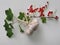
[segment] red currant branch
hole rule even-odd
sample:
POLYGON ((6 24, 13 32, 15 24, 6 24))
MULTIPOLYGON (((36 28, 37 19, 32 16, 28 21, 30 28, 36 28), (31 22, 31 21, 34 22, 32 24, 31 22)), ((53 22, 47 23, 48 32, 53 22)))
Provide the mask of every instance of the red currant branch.
MULTIPOLYGON (((52 17, 47 17, 43 16, 46 18, 52 18, 58 20, 60 18, 58 16, 52 17)), ((35 17, 33 18, 42 18, 39 16, 30 16, 31 18, 35 17)))

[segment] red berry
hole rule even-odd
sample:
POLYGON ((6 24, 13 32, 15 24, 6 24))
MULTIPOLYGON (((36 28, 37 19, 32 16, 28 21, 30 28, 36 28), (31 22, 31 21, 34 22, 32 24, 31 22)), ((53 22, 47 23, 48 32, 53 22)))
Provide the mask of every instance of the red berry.
POLYGON ((44 6, 47 8, 47 5, 44 6))
POLYGON ((28 8, 27 10, 29 10, 28 8))
POLYGON ((36 11, 39 9, 37 8, 33 9, 36 11))
POLYGON ((26 14, 29 15, 29 13, 26 14))
POLYGON ((36 8, 32 11, 35 12, 39 9, 37 8, 36 8))
POLYGON ((37 8, 33 9, 33 5, 31 5, 29 9, 28 8, 29 13, 33 13, 37 11, 39 9, 37 8))
POLYGON ((30 5, 30 8, 34 6, 32 5, 30 5))
POLYGON ((45 16, 42 12, 40 15, 40 17, 45 16))
POLYGON ((55 16, 55 18, 57 21, 59 17, 57 16, 55 16))
POLYGON ((48 4, 49 4, 48 0, 47 3, 48 4))
POLYGON ((43 13, 44 12, 43 8, 39 8, 39 11, 37 11, 43 13))
POLYGON ((42 9, 45 9, 45 6, 43 6, 42 9))
POLYGON ((53 14, 53 11, 49 11, 48 13, 48 17, 49 16, 53 14))

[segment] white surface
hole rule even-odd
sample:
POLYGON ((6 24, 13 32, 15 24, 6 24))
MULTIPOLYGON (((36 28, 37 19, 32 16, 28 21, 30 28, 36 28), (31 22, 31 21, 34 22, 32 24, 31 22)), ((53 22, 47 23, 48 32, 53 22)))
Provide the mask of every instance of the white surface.
MULTIPOLYGON (((18 16, 19 12, 22 11, 26 11, 28 7, 32 4, 36 7, 42 6, 42 5, 46 3, 47 0, 0 0, 0 45, 60 45, 60 18, 59 21, 58 22, 54 20, 48 20, 46 24, 42 24, 40 20, 40 24, 38 28, 37 27, 37 31, 36 31, 32 34, 34 35, 28 36, 19 32, 18 25, 19 24, 15 25, 15 29, 13 30, 14 34, 14 36, 13 37, 9 39, 6 35, 6 32, 3 26, 4 24, 4 20, 6 16, 5 15, 4 11, 9 8, 11 8, 12 9, 15 16, 18 16)), ((53 12, 56 8, 57 10, 56 16, 57 15, 60 17, 60 0, 49 0, 50 4, 47 11, 46 12, 47 14, 48 10, 53 10, 53 12)))

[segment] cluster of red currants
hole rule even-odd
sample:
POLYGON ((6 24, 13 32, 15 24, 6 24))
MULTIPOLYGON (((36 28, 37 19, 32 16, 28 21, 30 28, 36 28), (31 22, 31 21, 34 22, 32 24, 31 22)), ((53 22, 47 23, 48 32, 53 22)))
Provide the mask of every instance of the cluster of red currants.
MULTIPOLYGON (((28 14, 30 13, 35 13, 37 10, 40 14, 39 17, 45 16, 44 12, 45 10, 45 8, 46 10, 49 4, 48 0, 47 3, 47 4, 39 8, 37 8, 33 9, 33 5, 30 5, 29 9, 27 9, 29 13, 26 14, 30 15, 28 14)), ((58 20, 59 17, 57 16, 53 17, 52 15, 54 14, 53 11, 49 11, 47 15, 49 19, 50 18, 53 18, 57 20, 58 20)))

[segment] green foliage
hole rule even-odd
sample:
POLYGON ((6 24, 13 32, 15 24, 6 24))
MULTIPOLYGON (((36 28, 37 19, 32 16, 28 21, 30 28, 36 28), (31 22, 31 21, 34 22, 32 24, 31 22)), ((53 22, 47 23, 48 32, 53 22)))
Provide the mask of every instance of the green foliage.
POLYGON ((26 16, 26 18, 24 12, 20 12, 18 18, 22 20, 23 20, 24 17, 24 21, 29 21, 30 21, 30 20, 29 16, 26 16), (27 17, 27 20, 26 19, 27 17))
POLYGON ((7 17, 6 18, 4 21, 6 23, 4 24, 5 30, 7 31, 7 34, 6 35, 10 38, 13 35, 12 28, 13 28, 12 24, 10 23, 9 25, 7 21, 12 21, 13 18, 13 13, 12 13, 12 10, 10 8, 8 10, 5 10, 5 13, 7 17), (6 20, 8 20, 6 21, 6 20))
POLYGON ((26 15, 22 12, 20 12, 18 18, 22 20, 24 20, 22 19, 26 17, 23 15, 26 15))
POLYGON ((7 32, 7 35, 9 38, 12 37, 13 33, 11 28, 9 28, 7 32))
POLYGON ((5 18, 9 21, 11 21, 13 18, 13 14, 11 9, 10 8, 7 10, 5 10, 5 13, 7 17, 5 18))
POLYGON ((7 36, 10 38, 13 34, 11 25, 8 24, 6 20, 4 20, 5 22, 5 26, 4 24, 5 29, 7 32, 7 36))
POLYGON ((8 31, 9 25, 6 20, 4 20, 5 24, 4 25, 6 31, 8 31))
POLYGON ((42 23, 46 23, 46 17, 41 17, 42 23))

